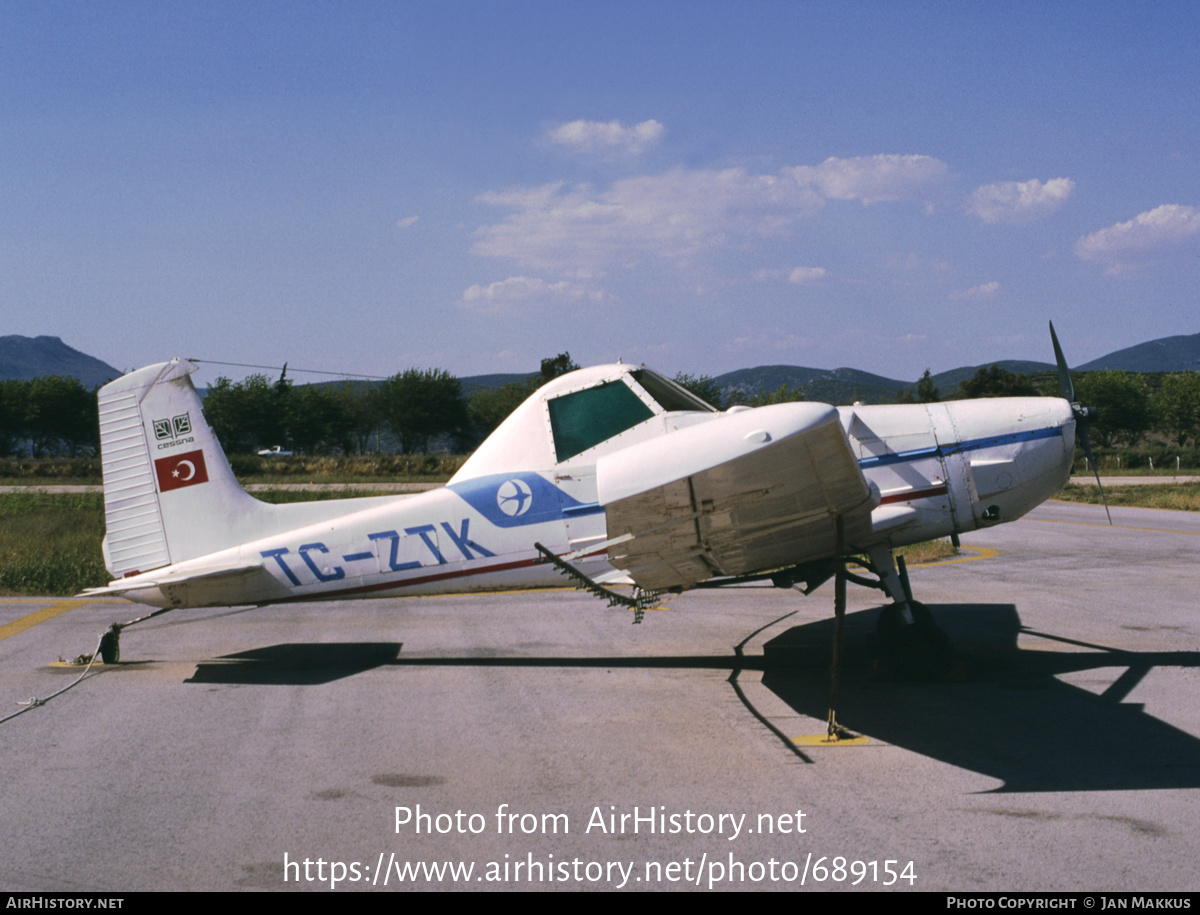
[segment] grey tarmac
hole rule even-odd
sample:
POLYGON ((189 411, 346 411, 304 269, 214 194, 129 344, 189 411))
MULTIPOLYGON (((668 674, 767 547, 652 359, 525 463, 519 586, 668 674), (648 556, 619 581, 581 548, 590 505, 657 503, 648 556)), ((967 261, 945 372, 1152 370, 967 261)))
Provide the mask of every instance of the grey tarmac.
MULTIPOLYGON (((966 536, 959 560, 911 569, 913 588, 956 642, 956 666, 949 682, 899 682, 873 662, 876 592, 851 586, 838 718, 870 739, 864 746, 797 746, 792 738, 824 732, 828 701, 832 586, 808 596, 763 587, 687 592, 632 627, 630 615, 574 590, 172 612, 125 631, 120 664, 96 670, 69 692, 0 725, 0 886, 11 891, 279 890, 452 889, 797 889, 843 889, 990 890, 1152 891, 1200 889, 1200 631, 1196 611, 1200 516, 1115 506, 1110 528, 1098 506, 1048 503, 1021 521, 966 536), (412 862, 471 865, 470 876, 401 878, 412 862)), ((74 680, 79 670, 50 664, 91 650, 106 624, 139 614, 124 602, 0 598, 0 718, 74 680)))

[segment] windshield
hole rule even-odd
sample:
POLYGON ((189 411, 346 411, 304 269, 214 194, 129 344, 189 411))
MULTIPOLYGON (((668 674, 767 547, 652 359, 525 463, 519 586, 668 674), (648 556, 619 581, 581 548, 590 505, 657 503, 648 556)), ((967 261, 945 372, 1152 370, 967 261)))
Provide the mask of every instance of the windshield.
POLYGON ((654 412, 623 381, 612 381, 549 400, 548 405, 557 462, 561 462, 594 446, 652 417, 654 412))

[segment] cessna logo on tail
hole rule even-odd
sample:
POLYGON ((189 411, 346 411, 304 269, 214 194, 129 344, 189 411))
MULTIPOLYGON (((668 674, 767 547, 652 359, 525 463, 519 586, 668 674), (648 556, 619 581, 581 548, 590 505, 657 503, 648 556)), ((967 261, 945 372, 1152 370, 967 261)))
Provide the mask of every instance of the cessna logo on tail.
POLYGON ((152 422, 156 440, 163 440, 181 437, 191 433, 192 429, 189 412, 167 419, 157 419, 152 422))
POLYGON ((189 486, 208 482, 207 470, 202 449, 155 460, 154 464, 160 493, 189 486))

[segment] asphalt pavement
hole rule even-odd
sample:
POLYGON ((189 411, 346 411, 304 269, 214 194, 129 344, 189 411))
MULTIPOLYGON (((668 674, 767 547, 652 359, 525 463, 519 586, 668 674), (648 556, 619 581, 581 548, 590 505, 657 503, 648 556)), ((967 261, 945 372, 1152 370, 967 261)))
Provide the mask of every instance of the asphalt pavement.
MULTIPOLYGON (((1200 794, 1200 635, 1195 602, 1200 516, 1115 506, 1111 528, 1099 507, 1050 502, 1019 522, 964 537, 965 552, 954 561, 911 569, 912 586, 956 644, 954 671, 941 682, 905 682, 877 664, 877 592, 851 587, 837 718, 869 739, 859 746, 795 742, 825 732, 830 697, 831 585, 810 596, 762 587, 684 593, 633 626, 630 615, 574 590, 172 612, 125 631, 120 665, 95 669, 70 691, 0 724, 0 885, 10 890, 634 889, 1196 890, 1200 794)), ((127 602, 40 598, 0 600, 0 717, 77 680, 79 669, 53 663, 92 650, 103 628, 140 612, 127 602)))

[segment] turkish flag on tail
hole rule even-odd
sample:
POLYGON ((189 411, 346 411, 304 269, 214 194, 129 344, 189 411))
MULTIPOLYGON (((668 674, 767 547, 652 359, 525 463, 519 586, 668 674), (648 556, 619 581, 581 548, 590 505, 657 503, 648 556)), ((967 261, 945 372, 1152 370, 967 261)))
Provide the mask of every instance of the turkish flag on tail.
POLYGON ((208 481, 207 470, 202 450, 188 452, 157 459, 154 463, 160 493, 202 483, 208 481))

